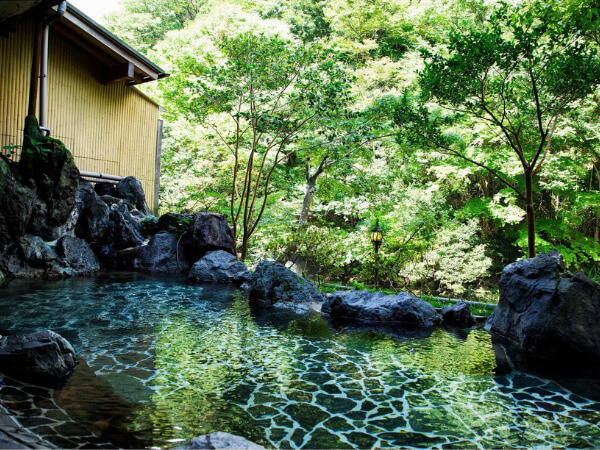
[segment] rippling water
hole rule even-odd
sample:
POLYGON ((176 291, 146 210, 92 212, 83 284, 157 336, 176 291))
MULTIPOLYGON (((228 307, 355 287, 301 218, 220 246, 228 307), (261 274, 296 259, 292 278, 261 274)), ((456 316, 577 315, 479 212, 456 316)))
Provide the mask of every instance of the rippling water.
POLYGON ((0 401, 17 415, 22 423, 61 447, 174 447, 197 435, 218 431, 231 432, 271 448, 362 448, 427 447, 450 448, 564 447, 583 448, 600 446, 600 398, 597 392, 575 393, 551 381, 516 372, 506 376, 494 376, 495 360, 489 336, 484 330, 456 335, 440 329, 420 339, 400 340, 377 333, 333 329, 318 316, 301 318, 278 311, 253 311, 239 291, 185 285, 181 280, 158 280, 136 275, 120 275, 58 282, 12 282, 0 290, 0 328, 21 334, 48 328, 57 331, 73 344, 81 360, 72 378, 61 389, 51 390, 21 385, 5 378, 0 384, 0 401))

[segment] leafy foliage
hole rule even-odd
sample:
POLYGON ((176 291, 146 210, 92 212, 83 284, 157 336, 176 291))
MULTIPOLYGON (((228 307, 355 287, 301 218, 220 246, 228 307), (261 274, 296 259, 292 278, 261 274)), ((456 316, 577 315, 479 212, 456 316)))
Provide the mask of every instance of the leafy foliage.
POLYGON ((539 251, 559 248, 571 270, 582 270, 597 278, 600 240, 600 112, 598 43, 598 6, 595 0, 533 0, 500 2, 495 0, 331 0, 209 0, 198 2, 146 0, 123 3, 130 15, 119 13, 109 20, 113 30, 157 60, 172 76, 147 92, 165 106, 166 125, 163 152, 161 199, 162 210, 213 211, 228 214, 236 228, 240 248, 252 262, 267 257, 296 263, 315 279, 368 287, 377 275, 381 287, 424 294, 472 297, 496 295, 495 283, 504 265, 528 254, 528 217, 537 219, 531 230, 539 251), (369 226, 376 217, 387 224, 383 244, 376 259, 368 235, 369 226))

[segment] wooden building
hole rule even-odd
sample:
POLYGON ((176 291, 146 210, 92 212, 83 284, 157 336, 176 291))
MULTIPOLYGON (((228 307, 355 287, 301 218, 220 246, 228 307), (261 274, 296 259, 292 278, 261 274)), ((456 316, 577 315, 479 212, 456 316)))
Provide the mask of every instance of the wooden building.
POLYGON ((44 43, 40 44, 42 67, 35 80, 46 78, 47 88, 41 87, 36 114, 41 124, 48 128, 51 136, 61 139, 72 152, 80 170, 116 177, 135 176, 142 181, 149 205, 156 205, 160 164, 160 144, 162 125, 159 119, 159 105, 141 92, 134 86, 168 76, 160 68, 67 2, 43 0, 0 2, 0 67, 0 147, 22 143, 24 120, 27 115, 33 77, 32 63, 42 28, 47 26, 47 70, 44 74, 44 43))

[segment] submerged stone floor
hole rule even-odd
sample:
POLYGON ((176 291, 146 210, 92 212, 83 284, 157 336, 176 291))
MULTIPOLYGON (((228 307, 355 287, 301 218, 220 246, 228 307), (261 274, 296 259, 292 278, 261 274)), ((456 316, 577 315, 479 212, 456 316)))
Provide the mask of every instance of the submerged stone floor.
POLYGON ((0 448, 13 449, 32 449, 53 448, 53 445, 47 441, 42 440, 41 438, 22 426, 9 411, 2 407, 0 407, 0 448))
POLYGON ((277 312, 255 311, 235 291, 187 286, 176 280, 152 281, 144 277, 123 277, 65 282, 58 292, 53 284, 41 284, 34 289, 13 285, 9 291, 0 289, 0 307, 8 313, 0 319, 0 327, 25 332, 47 327, 60 333, 72 342, 82 359, 73 376, 61 389, 49 390, 1 380, 0 402, 13 412, 22 424, 59 447, 175 447, 197 435, 224 430, 265 446, 279 448, 510 448, 539 447, 600 448, 600 389, 587 382, 566 385, 516 372, 502 377, 494 374, 495 361, 488 333, 476 330, 459 336, 440 329, 421 339, 400 340, 376 333, 333 329, 318 316, 302 318, 277 312))

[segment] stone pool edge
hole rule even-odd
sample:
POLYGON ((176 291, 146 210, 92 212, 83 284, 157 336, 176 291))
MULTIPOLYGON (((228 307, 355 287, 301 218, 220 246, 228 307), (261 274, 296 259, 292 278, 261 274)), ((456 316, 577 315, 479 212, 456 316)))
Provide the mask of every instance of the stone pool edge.
POLYGON ((0 448, 9 448, 13 449, 24 448, 37 449, 52 448, 56 448, 54 445, 44 440, 34 433, 26 428, 20 425, 14 416, 11 415, 7 409, 0 405, 0 448))

